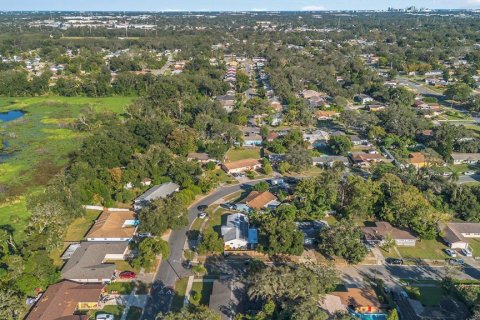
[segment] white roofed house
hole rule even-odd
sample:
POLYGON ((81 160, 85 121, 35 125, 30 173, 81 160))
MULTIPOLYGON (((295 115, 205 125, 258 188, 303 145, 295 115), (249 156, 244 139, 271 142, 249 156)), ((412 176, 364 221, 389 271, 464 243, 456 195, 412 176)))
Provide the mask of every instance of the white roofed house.
POLYGON ((249 221, 247 215, 240 213, 236 213, 227 216, 226 224, 221 226, 221 233, 223 237, 225 248, 226 251, 231 250, 245 250, 249 248, 249 246, 254 246, 258 243, 258 239, 257 230, 249 227, 249 221))
POLYGON ((480 153, 452 153, 451 155, 453 159, 453 163, 456 164, 476 164, 480 162, 480 153))
POLYGON ((474 238, 480 238, 480 223, 462 222, 450 222, 452 223, 441 224, 439 225, 440 233, 446 243, 453 249, 465 249, 469 248, 469 239, 474 238))
POLYGON ((179 191, 180 187, 178 184, 172 182, 168 182, 163 184, 152 187, 136 199, 134 201, 134 208, 136 211, 141 209, 146 206, 150 202, 158 199, 165 198, 169 196, 175 192, 179 191))

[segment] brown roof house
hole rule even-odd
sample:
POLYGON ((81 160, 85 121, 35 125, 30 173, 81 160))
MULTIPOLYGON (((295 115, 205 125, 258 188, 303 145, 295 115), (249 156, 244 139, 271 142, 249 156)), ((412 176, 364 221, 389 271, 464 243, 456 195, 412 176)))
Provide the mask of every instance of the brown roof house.
POLYGON ((207 163, 213 161, 207 153, 189 153, 187 157, 187 160, 190 161, 196 161, 200 163, 207 163))
POLYGON ((222 169, 226 172, 231 174, 234 173, 239 173, 247 171, 255 170, 261 168, 262 165, 258 159, 243 159, 245 160, 240 160, 232 162, 222 164, 222 169))
POLYGON ((363 227, 362 229, 366 242, 372 244, 377 244, 381 245, 388 239, 394 240, 397 246, 415 246, 418 238, 409 231, 404 229, 400 229, 392 226, 389 222, 375 222, 375 227, 363 227))
POLYGON ((418 169, 419 169, 425 166, 426 164, 426 160, 425 155, 420 152, 413 152, 409 154, 409 158, 408 160, 409 164, 413 166, 418 169))
POLYGON ((61 271, 62 278, 78 282, 97 283, 109 283, 112 279, 116 272, 116 266, 112 261, 124 260, 128 250, 128 241, 106 242, 89 241, 87 242, 82 242, 78 248, 73 252, 61 271))
POLYGON ((99 283, 79 283, 67 280, 64 280, 60 282, 49 286, 38 301, 30 311, 25 320, 78 320, 82 319, 79 314, 83 314, 89 310, 101 308, 99 300, 103 291, 104 285, 99 283))
POLYGON ((439 227, 442 236, 444 240, 451 248, 456 249, 465 249, 469 248, 468 238, 480 238, 480 223, 458 222, 450 222, 452 223, 440 224, 439 227))
POLYGON ((268 191, 262 192, 252 191, 247 197, 237 204, 237 210, 248 212, 253 209, 254 210, 260 210, 268 208, 272 209, 277 207, 280 203, 275 195, 268 191))
POLYGON ((340 298, 342 304, 358 313, 379 313, 381 305, 376 294, 374 290, 370 288, 347 288, 347 291, 335 291, 330 294, 340 298))
POLYGON ((88 241, 130 241, 135 233, 138 223, 134 212, 130 211, 104 211, 95 222, 94 224, 87 234, 86 237, 88 241))
POLYGON ((352 160, 353 163, 359 166, 364 167, 369 167, 372 163, 387 162, 389 161, 382 154, 376 153, 353 152, 352 152, 350 156, 352 160))

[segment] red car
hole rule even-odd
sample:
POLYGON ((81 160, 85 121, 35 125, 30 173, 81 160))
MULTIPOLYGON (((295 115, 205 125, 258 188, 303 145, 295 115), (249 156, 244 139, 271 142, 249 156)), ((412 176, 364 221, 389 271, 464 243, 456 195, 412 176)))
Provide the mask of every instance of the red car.
POLYGON ((136 273, 131 271, 124 271, 120 273, 119 276, 120 279, 135 279, 136 277, 136 273))

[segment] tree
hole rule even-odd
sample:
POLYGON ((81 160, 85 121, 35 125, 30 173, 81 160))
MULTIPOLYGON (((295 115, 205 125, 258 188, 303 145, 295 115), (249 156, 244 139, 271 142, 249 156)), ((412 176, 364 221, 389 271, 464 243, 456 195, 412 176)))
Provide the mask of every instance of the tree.
POLYGON ((303 251, 303 234, 298 231, 294 223, 269 214, 262 214, 252 217, 253 222, 258 225, 259 233, 259 243, 258 250, 265 252, 271 255, 280 254, 300 255, 303 251))
POLYGON ((198 247, 198 251, 200 254, 211 253, 222 253, 224 249, 224 244, 223 239, 219 238, 218 233, 212 230, 208 230, 203 233, 201 241, 198 247))
POLYGON ((285 161, 290 165, 289 169, 296 172, 300 172, 309 168, 312 166, 312 160, 308 150, 300 146, 291 146, 288 152, 285 156, 285 161))
POLYGON ((180 199, 180 194, 175 194, 177 195, 168 198, 155 200, 151 202, 139 212, 140 228, 141 232, 150 232, 155 235, 160 235, 168 229, 181 227, 189 223, 186 217, 187 211, 185 204, 180 199))
POLYGON ((341 135, 337 136, 333 136, 329 139, 328 144, 330 148, 335 154, 340 155, 346 155, 350 151, 353 146, 352 142, 351 142, 350 138, 344 135, 341 135))
POLYGON ((344 258, 349 264, 356 264, 363 260, 367 253, 367 250, 365 246, 362 242, 362 231, 350 221, 346 220, 342 220, 337 224, 329 228, 323 228, 319 235, 319 250, 330 256, 338 256, 344 258))
POLYGON ((444 93, 449 99, 462 102, 466 102, 470 96, 472 92, 472 89, 466 84, 461 82, 457 82, 457 83, 448 86, 448 87, 444 93))
POLYGON ((252 187, 252 190, 260 192, 264 192, 269 190, 269 184, 267 182, 263 181, 260 182, 256 184, 252 187))
POLYGON ((0 289, 0 319, 17 319, 22 311, 23 302, 21 297, 15 291, 8 287, 2 286, 0 289))
POLYGON ((392 309, 388 314, 387 320, 398 320, 400 319, 398 313, 397 309, 395 308, 396 309, 392 309))
POLYGON ((138 244, 137 251, 138 251, 137 256, 132 261, 132 266, 139 268, 149 269, 155 261, 157 255, 161 254, 163 259, 168 259, 170 251, 169 246, 167 242, 159 238, 145 238, 138 244))
POLYGON ((348 218, 359 217, 366 218, 370 218, 375 214, 374 210, 380 194, 378 183, 371 180, 367 180, 355 175, 349 175, 346 182, 342 185, 342 193, 340 207, 341 205, 341 211, 344 216, 348 218))

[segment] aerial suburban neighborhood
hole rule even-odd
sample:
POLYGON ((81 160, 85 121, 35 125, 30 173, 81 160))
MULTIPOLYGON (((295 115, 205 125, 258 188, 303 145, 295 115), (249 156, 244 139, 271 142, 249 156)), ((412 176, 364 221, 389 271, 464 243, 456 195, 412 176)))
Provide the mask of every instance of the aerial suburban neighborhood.
POLYGON ((43 3, 0 4, 0 44, 0 319, 53 320, 345 320, 480 320, 480 36, 480 8, 477 1, 442 2, 413 0, 412 5, 401 9, 395 1, 368 4, 339 0, 339 4, 304 1, 307 6, 262 0, 269 9, 245 8, 243 3, 177 3, 180 9, 144 8, 145 0, 134 4, 89 2, 67 6, 48 0, 43 3))

